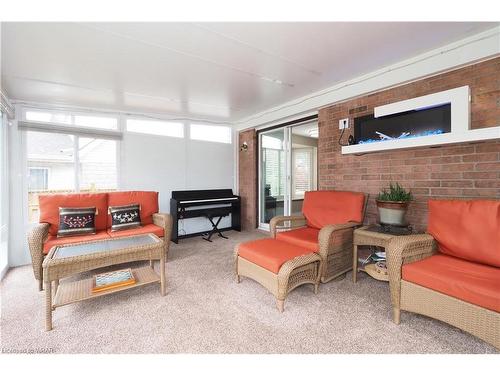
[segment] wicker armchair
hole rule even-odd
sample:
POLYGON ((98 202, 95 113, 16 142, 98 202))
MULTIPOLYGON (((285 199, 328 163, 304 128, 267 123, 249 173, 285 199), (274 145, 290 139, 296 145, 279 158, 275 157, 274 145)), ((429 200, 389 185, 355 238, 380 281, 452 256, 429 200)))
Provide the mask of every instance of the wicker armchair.
MULTIPOLYGON (((396 237, 391 239, 386 249, 390 289, 394 323, 399 324, 401 310, 425 315, 442 321, 459 328, 487 342, 500 349, 500 300, 494 286, 498 285, 500 270, 491 266, 473 262, 441 252, 440 242, 436 238, 443 239, 433 232, 433 235, 425 234, 396 237), (473 299, 485 294, 488 298, 489 304, 473 299), (421 279, 415 279, 415 272, 420 270, 421 279), (479 283, 479 289, 475 287, 474 283, 479 283), (466 266, 470 262, 470 270, 466 266), (463 296, 464 291, 469 294, 463 296), (477 304, 482 302, 483 306, 477 304)), ((480 215, 484 214, 484 209, 475 211, 480 215)), ((465 214, 474 216, 469 208, 465 214)), ((441 230, 445 224, 441 223, 437 230, 441 230)), ((457 228, 459 232, 464 232, 463 228, 457 228)), ((452 217, 444 215, 443 219, 452 217)), ((476 242, 477 247, 482 246, 476 242)))
MULTIPOLYGON (((320 271, 322 284, 337 278, 343 276, 352 269, 353 243, 353 233, 354 229, 362 224, 366 209, 366 205, 368 200, 368 195, 364 195, 364 199, 360 221, 352 221, 341 224, 331 224, 321 227, 317 239, 317 252, 321 259, 320 271)), ((293 216, 278 216, 271 219, 270 224, 270 231, 273 238, 279 237, 279 233, 290 231, 301 228, 308 228, 307 218, 303 215, 295 215, 293 216)), ((327 193, 338 193, 333 191, 327 193)))

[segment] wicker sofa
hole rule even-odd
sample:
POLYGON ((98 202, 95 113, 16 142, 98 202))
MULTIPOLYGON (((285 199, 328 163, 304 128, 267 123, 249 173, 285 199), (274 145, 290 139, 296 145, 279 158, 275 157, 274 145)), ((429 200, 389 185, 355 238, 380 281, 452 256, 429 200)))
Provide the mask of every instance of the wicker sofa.
POLYGON ((301 246, 319 254, 321 258, 320 281, 324 283, 344 275, 352 269, 353 239, 353 230, 363 223, 368 196, 363 193, 344 191, 324 190, 326 191, 313 191, 305 193, 302 215, 288 216, 278 216, 273 218, 270 223, 271 237, 295 245, 301 246))
POLYGON ((500 349, 500 201, 486 200, 469 201, 451 200, 430 200, 429 205, 429 215, 428 234, 404 236, 393 238, 387 248, 387 258, 394 323, 400 324, 400 310, 422 314, 448 323, 476 336, 500 349))
POLYGON ((35 225, 28 234, 28 242, 35 279, 39 280, 39 290, 43 289, 42 263, 45 256, 53 246, 110 238, 152 233, 164 239, 164 248, 167 252, 171 236, 172 220, 170 214, 159 214, 158 193, 149 191, 124 191, 122 192, 115 192, 84 194, 57 194, 39 195, 39 201, 40 215, 39 224, 35 225), (95 220, 96 230, 95 234, 65 237, 58 238, 57 234, 59 223, 59 207, 96 207, 96 215, 95 220), (108 214, 108 207, 126 205, 138 202, 140 209, 141 227, 113 232, 110 230, 111 224, 111 218, 108 214))

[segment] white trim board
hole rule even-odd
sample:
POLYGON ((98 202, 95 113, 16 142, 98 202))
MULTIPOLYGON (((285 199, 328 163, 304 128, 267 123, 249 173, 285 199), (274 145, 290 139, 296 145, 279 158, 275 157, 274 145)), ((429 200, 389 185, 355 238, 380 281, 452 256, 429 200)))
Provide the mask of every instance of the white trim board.
POLYGON ((358 154, 372 152, 393 150, 433 146, 441 146, 441 145, 480 141, 489 140, 500 139, 500 126, 471 130, 465 132, 449 133, 434 135, 411 138, 397 139, 378 142, 360 144, 342 147, 342 154, 358 154))
POLYGON ((451 104, 451 133, 464 132, 470 130, 470 91, 469 86, 464 86, 418 97, 392 103, 374 108, 374 115, 376 118, 409 111, 422 109, 445 104, 451 104))
POLYGON ((405 84, 456 69, 482 61, 500 56, 500 25, 489 30, 433 50, 406 60, 378 70, 338 84, 329 88, 282 104, 241 120, 234 122, 236 129, 241 130, 258 127, 263 128, 269 126, 271 122, 285 121, 290 117, 322 108, 351 99, 405 84))

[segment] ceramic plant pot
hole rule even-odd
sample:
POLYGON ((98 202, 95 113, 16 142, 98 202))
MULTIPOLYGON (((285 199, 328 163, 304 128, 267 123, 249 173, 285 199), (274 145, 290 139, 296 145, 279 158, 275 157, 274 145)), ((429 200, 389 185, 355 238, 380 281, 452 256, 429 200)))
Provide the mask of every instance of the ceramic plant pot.
POLYGON ((392 201, 383 201, 377 200, 377 206, 379 214, 379 222, 382 224, 400 226, 405 226, 407 223, 405 217, 407 210, 409 202, 403 201, 398 202, 392 201))

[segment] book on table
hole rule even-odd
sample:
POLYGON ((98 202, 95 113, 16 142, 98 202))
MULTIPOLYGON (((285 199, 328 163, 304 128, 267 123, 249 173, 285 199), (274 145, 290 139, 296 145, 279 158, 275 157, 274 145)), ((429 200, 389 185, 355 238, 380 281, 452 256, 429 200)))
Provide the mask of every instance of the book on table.
POLYGON ((93 293, 101 292, 112 289, 118 288, 129 285, 135 284, 136 282, 131 268, 127 268, 129 269, 124 269, 102 273, 94 276, 94 284, 92 290, 93 293))

